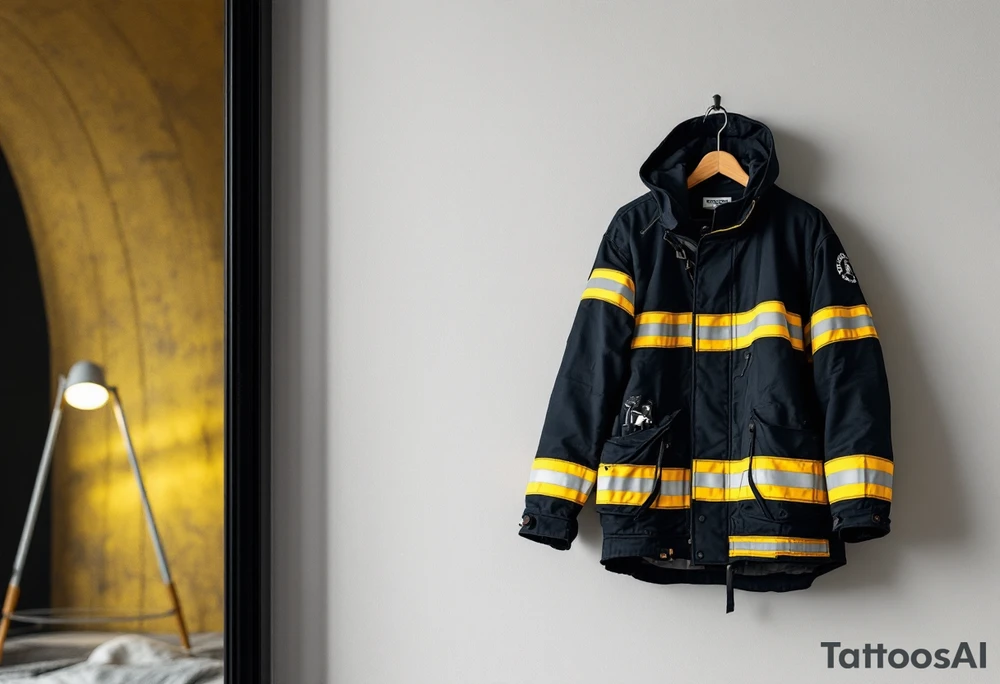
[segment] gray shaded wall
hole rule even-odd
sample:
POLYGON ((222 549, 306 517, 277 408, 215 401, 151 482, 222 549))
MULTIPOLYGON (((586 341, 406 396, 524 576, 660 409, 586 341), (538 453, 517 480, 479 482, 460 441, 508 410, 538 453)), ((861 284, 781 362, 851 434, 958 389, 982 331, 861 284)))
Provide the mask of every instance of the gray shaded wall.
MULTIPOLYGON (((679 681, 840 682, 846 673, 828 670, 820 641, 954 649, 961 640, 998 644, 999 482, 997 309, 1000 199, 1000 133, 996 128, 1000 49, 990 35, 1000 18, 997 2, 594 2, 427 2, 275 0, 275 374, 275 659, 278 682, 398 683, 679 681), (647 585, 605 572, 598 564, 600 537, 593 509, 584 510, 581 537, 569 553, 558 553, 515 537, 526 478, 563 345, 601 234, 617 208, 643 191, 636 172, 647 154, 678 121, 703 112, 715 91, 729 108, 769 123, 776 135, 782 186, 824 209, 842 237, 877 319, 892 388, 897 466, 893 533, 886 539, 850 549, 850 564, 796 595, 737 595, 737 613, 725 616, 723 588, 647 585)), ((971 681, 971 671, 929 669, 918 674, 926 682, 971 681)), ((914 671, 885 669, 858 675, 870 682, 911 682, 914 671)))

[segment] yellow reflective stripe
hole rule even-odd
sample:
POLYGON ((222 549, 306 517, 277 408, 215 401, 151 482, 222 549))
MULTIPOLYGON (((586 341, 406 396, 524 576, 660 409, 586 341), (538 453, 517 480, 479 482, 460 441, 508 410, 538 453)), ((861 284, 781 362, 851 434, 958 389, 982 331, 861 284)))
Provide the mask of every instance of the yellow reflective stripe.
POLYGON ((633 281, 627 274, 613 269, 599 268, 593 270, 581 299, 594 299, 610 303, 621 308, 630 315, 634 315, 634 306, 635 286, 633 281))
MULTIPOLYGON (((761 496, 766 499, 805 503, 826 504, 828 500, 823 479, 823 463, 815 460, 768 456, 753 456, 755 485, 761 496)), ((721 502, 748 500, 755 498, 747 475, 750 459, 745 458, 738 461, 729 461, 696 459, 693 463, 693 498, 700 501, 721 502)))
MULTIPOLYGON (((820 461, 812 459, 799 459, 787 457, 767 456, 753 456, 755 470, 763 469, 814 474, 822 474, 824 464, 820 461)), ((750 457, 739 460, 717 460, 697 459, 693 461, 694 472, 729 474, 738 474, 748 471, 750 457)))
POLYGON ((526 495, 541 495, 568 500, 580 504, 585 502, 597 478, 596 471, 581 465, 563 460, 544 457, 535 457, 526 491, 526 495))
POLYGON ((692 313, 678 313, 654 311, 637 314, 636 319, 636 325, 647 324, 689 325, 693 319, 692 313))
POLYGON ((720 314, 699 314, 696 319, 691 313, 678 313, 654 311, 641 313, 636 318, 636 329, 632 344, 632 348, 667 348, 692 347, 693 336, 697 337, 697 351, 730 351, 748 347, 757 340, 768 337, 779 337, 787 340, 794 349, 801 351, 805 349, 802 319, 799 315, 789 312, 781 301, 764 301, 747 312, 720 314), (697 329, 692 332, 692 321, 697 329))
POLYGON ((740 557, 755 557, 766 558, 789 557, 815 557, 824 558, 830 556, 829 541, 825 539, 821 539, 775 536, 729 536, 729 558, 740 557))
POLYGON ((827 462, 825 468, 830 503, 859 498, 875 498, 892 501, 892 482, 894 471, 894 465, 892 461, 877 456, 861 454, 838 457, 827 462))
POLYGON ((870 308, 866 305, 851 306, 853 307, 834 306, 830 306, 819 310, 812 315, 811 320, 811 325, 814 326, 819 322, 831 318, 850 318, 864 315, 871 316, 870 308))
MULTIPOLYGON (((617 505, 640 506, 646 501, 648 494, 644 493, 620 491, 597 490, 596 505, 617 505)), ((685 509, 690 508, 691 497, 687 495, 659 496, 650 507, 657 509, 685 509)))
POLYGON ((536 457, 533 462, 532 470, 548 470, 570 474, 588 481, 592 483, 596 481, 597 474, 595 470, 586 467, 572 462, 557 459, 542 457, 536 457))
MULTIPOLYGON (((651 466, 619 464, 601 464, 599 468, 599 476, 604 477, 622 477, 651 479, 655 476, 656 466, 651 466)), ((661 481, 682 481, 690 478, 691 470, 684 468, 661 468, 661 481)))
POLYGON ((769 337, 779 337, 788 340, 794 349, 800 351, 804 350, 803 340, 793 337, 787 327, 779 325, 758 326, 750 335, 730 340, 712 340, 699 338, 697 342, 697 351, 730 351, 747 348, 756 340, 769 337))
POLYGON ((788 319, 790 324, 801 327, 802 323, 799 315, 788 312, 784 304, 779 301, 766 301, 759 304, 749 311, 733 314, 699 314, 698 321, 699 326, 723 326, 740 325, 752 322, 760 313, 781 313, 788 319))
POLYGON ((621 308, 630 315, 634 314, 634 306, 627 298, 620 294, 597 288, 586 288, 582 294, 581 299, 592 299, 604 301, 615 305, 621 308))
POLYGON ((874 326, 867 326, 859 328, 835 330, 829 331, 818 336, 812 340, 812 349, 813 353, 830 343, 842 341, 847 341, 873 337, 877 339, 878 335, 874 326))
POLYGON ((529 482, 526 492, 527 495, 541 495, 569 500, 579 504, 584 504, 589 495, 589 492, 581 492, 577 490, 545 482, 529 482))
POLYGON ((871 311, 867 304, 848 307, 840 306, 831 306, 821 309, 813 314, 808 327, 809 333, 806 338, 811 338, 811 351, 815 354, 820 348, 835 342, 856 340, 866 338, 878 338, 871 311))
MULTIPOLYGON (((597 505, 618 505, 639 506, 645 503, 653 489, 653 481, 656 474, 656 466, 646 466, 615 464, 601 464, 598 473, 596 501, 597 505)), ((663 468, 660 473, 659 494, 652 507, 658 509, 681 509, 690 507, 690 486, 691 470, 683 468, 663 468)))
POLYGON ((693 345, 691 337, 646 336, 633 338, 632 348, 689 348, 693 345))
POLYGON ((691 347, 691 325, 694 316, 690 313, 681 313, 653 311, 642 313, 636 316, 635 335, 632 342, 632 348, 670 348, 691 347))
POLYGON ((839 472, 844 470, 859 469, 865 469, 882 471, 890 474, 894 473, 894 462, 884 458, 871 455, 861 454, 859 455, 848 455, 831 459, 825 463, 825 471, 827 475, 839 472))
POLYGON ((633 280, 626 274, 622 272, 610 269, 601 268, 597 268, 592 271, 590 278, 601 278, 614 281, 625 286, 634 292, 635 288, 633 280))
MULTIPOLYGON (((820 504, 828 503, 828 493, 820 489, 790 487, 777 485, 755 484, 758 491, 763 498, 771 500, 801 503, 820 504)), ((693 496, 695 500, 709 502, 723 502, 744 501, 756 499, 751 488, 748 483, 739 487, 725 489, 705 487, 694 487, 693 496)))
POLYGON ((892 501, 892 488, 873 483, 857 483, 855 484, 845 485, 831 489, 829 493, 830 503, 836 503, 844 500, 862 498, 876 498, 888 501, 892 501))

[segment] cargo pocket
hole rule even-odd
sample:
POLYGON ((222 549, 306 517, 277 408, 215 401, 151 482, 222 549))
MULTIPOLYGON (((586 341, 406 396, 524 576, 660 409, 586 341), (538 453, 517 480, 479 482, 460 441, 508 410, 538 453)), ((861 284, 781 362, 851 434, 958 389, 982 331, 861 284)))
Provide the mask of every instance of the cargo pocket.
POLYGON ((776 425, 762 418, 758 410, 752 410, 744 434, 743 446, 746 457, 746 469, 740 479, 741 489, 745 485, 750 496, 741 496, 737 508, 738 515, 765 525, 768 530, 781 528, 781 533, 814 534, 825 531, 830 527, 830 516, 823 469, 822 442, 819 435, 807 428, 776 425))
POLYGON ((629 515, 636 520, 652 509, 688 508, 690 500, 690 469, 679 467, 679 457, 674 450, 672 442, 673 426, 679 411, 674 411, 654 428, 610 439, 605 443, 598 469, 596 502, 599 513, 629 515))

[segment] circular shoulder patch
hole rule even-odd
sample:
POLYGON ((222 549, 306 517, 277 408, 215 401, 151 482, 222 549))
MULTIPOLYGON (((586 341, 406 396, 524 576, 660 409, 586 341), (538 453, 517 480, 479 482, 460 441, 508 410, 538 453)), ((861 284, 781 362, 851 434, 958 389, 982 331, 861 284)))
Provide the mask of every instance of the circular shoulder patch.
POLYGON ((846 281, 852 283, 857 283, 857 278, 846 254, 842 252, 838 255, 836 262, 837 273, 846 281))

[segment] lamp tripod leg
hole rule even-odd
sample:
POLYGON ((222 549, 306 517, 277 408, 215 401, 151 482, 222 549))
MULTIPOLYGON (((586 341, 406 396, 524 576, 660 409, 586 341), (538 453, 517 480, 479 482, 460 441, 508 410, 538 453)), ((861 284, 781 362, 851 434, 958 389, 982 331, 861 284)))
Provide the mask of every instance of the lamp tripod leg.
POLYGON ((0 662, 2 662, 3 650, 10 625, 11 619, 20 597, 20 582, 41 504, 44 491, 51 465, 55 443, 61 421, 62 413, 61 407, 67 378, 60 376, 58 383, 55 402, 34 487, 17 552, 0 619, 0 662))
POLYGON ((2 619, 0 619, 0 661, 2 663, 3 649, 8 633, 11 621, 10 616, 16 609, 20 594, 20 590, 18 586, 12 584, 8 585, 6 596, 3 605, 3 610, 2 619))
POLYGON ((179 599, 170 572, 163 546, 148 498, 120 399, 116 388, 109 388, 113 399, 113 408, 120 432, 125 445, 128 459, 139 490, 141 501, 147 524, 154 547, 162 581, 167 586, 178 625, 180 642, 184 649, 189 650, 190 646, 188 633, 181 609, 179 599))
POLYGON ((189 636, 184 619, 176 588, 172 581, 166 585, 168 590, 173 609, 175 614, 181 646, 186 650, 190 650, 190 645, 189 636))

